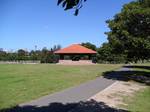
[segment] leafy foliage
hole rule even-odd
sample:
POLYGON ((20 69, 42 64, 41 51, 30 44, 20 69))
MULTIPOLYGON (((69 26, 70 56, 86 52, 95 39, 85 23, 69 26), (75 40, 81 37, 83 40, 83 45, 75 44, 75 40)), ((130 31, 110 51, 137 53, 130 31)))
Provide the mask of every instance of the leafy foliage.
POLYGON ((86 2, 88 0, 58 0, 57 5, 58 5, 62 4, 62 8, 63 6, 64 10, 75 9, 75 11, 74 15, 77 16, 79 12, 79 9, 82 8, 83 4, 83 2, 86 2))
POLYGON ((59 59, 59 57, 54 54, 52 50, 50 51, 45 48, 42 50, 41 57, 41 63, 57 63, 59 59))
POLYGON ((18 55, 17 59, 20 60, 24 60, 27 54, 27 52, 25 50, 21 49, 20 48, 17 52, 17 57, 18 55))
POLYGON ((96 49, 97 49, 95 45, 89 42, 84 43, 80 44, 85 47, 96 51, 96 49))
POLYGON ((97 53, 98 51, 97 59, 99 63, 125 63, 126 61, 126 57, 124 55, 120 54, 115 54, 113 50, 113 49, 109 43, 105 43, 101 46, 103 47, 98 48, 97 53))

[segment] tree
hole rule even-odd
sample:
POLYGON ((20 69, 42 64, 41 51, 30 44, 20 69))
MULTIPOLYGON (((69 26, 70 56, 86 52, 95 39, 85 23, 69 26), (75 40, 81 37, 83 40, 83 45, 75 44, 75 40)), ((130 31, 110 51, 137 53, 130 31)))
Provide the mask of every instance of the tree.
POLYGON ((25 60, 26 52, 25 50, 21 49, 20 48, 17 52, 18 56, 18 60, 25 60))
POLYGON ((118 54, 114 53, 114 51, 111 45, 112 44, 107 43, 103 43, 101 47, 97 49, 98 54, 97 57, 99 62, 104 63, 108 62, 111 63, 125 63, 126 59, 126 55, 120 54, 118 54))
POLYGON ((41 57, 41 63, 57 63, 59 59, 59 57, 54 54, 52 49, 50 52, 47 48, 43 48, 42 50, 41 57))
POLYGON ((117 54, 123 54, 127 55, 128 60, 131 61, 138 62, 136 61, 141 60, 150 59, 150 0, 138 0, 125 5, 123 7, 120 13, 116 14, 112 20, 108 20, 107 22, 109 27, 111 31, 106 33, 108 35, 108 39, 109 43, 113 49, 114 53, 117 54))
POLYGON ((17 59, 17 53, 7 53, 7 60, 12 61, 16 61, 17 59))
POLYGON ((46 63, 46 60, 48 52, 47 48, 46 47, 42 49, 41 54, 41 63, 46 63))
POLYGON ((101 46, 103 47, 101 47, 97 50, 99 55, 98 56, 98 60, 109 61, 111 61, 112 60, 110 56, 113 54, 111 54, 112 50, 112 49, 108 43, 105 43, 101 46))
POLYGON ((61 45, 54 45, 52 49, 53 53, 54 52, 61 49, 61 45))
POLYGON ((93 44, 89 42, 85 42, 87 43, 81 43, 81 45, 85 47, 96 51, 96 46, 93 44))
POLYGON ((7 54, 5 51, 4 52, 2 48, 0 51, 0 60, 3 60, 1 61, 6 60, 7 54))
POLYGON ((38 54, 35 52, 37 51, 31 50, 30 55, 30 60, 34 60, 32 61, 38 60, 38 54))
POLYGON ((77 17, 79 10, 80 9, 81 9, 83 5, 83 2, 86 2, 88 0, 58 0, 57 5, 58 5, 62 4, 62 8, 63 6, 64 10, 75 9, 75 11, 74 15, 76 15, 77 17))

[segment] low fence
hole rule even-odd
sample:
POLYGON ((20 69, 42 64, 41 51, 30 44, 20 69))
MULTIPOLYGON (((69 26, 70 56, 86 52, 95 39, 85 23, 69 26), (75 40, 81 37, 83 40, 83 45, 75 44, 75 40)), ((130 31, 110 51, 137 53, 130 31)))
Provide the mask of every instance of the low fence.
POLYGON ((23 60, 19 61, 0 61, 0 64, 39 64, 40 63, 39 59, 38 61, 31 60, 25 61, 27 60, 23 60))

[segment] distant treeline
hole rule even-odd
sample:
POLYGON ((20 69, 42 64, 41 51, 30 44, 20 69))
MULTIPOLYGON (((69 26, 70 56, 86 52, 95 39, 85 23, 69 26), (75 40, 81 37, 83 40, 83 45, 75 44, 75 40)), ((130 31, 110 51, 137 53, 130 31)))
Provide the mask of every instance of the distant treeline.
MULTIPOLYGON (((143 53, 146 55, 139 54, 135 55, 136 54, 130 55, 132 54, 128 54, 128 52, 124 53, 116 53, 116 52, 113 47, 110 46, 109 43, 105 43, 100 47, 95 47, 97 46, 89 42, 85 42, 87 43, 82 43, 81 45, 90 49, 97 51, 97 53, 96 57, 93 57, 93 61, 99 63, 128 63, 132 62, 136 63, 140 61, 141 62, 148 62, 150 58, 148 56, 148 52, 146 53, 147 52, 143 53), (143 58, 140 58, 141 57, 143 58)), ((55 55, 54 52, 62 48, 61 47, 60 45, 55 45, 53 48, 49 49, 46 48, 46 47, 41 50, 34 50, 28 51, 21 49, 15 52, 9 52, 3 51, 1 48, 0 53, 0 61, 11 61, 16 62, 31 61, 35 62, 37 61, 43 63, 57 63, 59 60, 59 56, 55 55)))
POLYGON ((15 52, 9 52, 3 51, 1 48, 0 53, 0 61, 11 61, 15 62, 30 61, 40 61, 42 63, 57 63, 59 58, 54 53, 54 51, 58 50, 62 47, 59 45, 55 45, 53 48, 49 49, 48 50, 45 46, 42 50, 35 50, 27 51, 23 49, 20 49, 15 52))

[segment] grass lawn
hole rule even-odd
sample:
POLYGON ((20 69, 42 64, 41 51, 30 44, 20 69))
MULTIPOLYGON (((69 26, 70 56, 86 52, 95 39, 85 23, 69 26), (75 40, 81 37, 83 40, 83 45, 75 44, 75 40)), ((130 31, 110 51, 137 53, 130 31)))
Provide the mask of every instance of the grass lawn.
POLYGON ((135 96, 131 98, 126 101, 128 105, 126 108, 131 112, 150 112, 150 87, 147 87, 147 88, 135 94, 135 96))
POLYGON ((105 64, 97 65, 77 66, 58 65, 42 64, 30 65, 32 64, 0 64, 0 109, 9 107, 14 106, 20 103, 32 100, 45 95, 59 91, 72 86, 78 85, 86 81, 94 79, 102 74, 102 72, 108 71, 119 68, 122 65, 105 64))
MULTIPOLYGON (((138 92, 132 97, 125 98, 125 103, 128 104, 126 107, 130 112, 150 112, 150 88, 148 85, 147 88, 138 92)), ((141 66, 141 68, 139 67, 138 69, 138 67, 133 69, 133 70, 142 71, 149 72, 150 74, 150 70, 149 67, 150 69, 150 64, 142 64, 140 65, 135 65, 137 66, 141 66), (145 68, 144 70, 144 66, 148 67, 149 68, 145 68), (143 65, 143 69, 142 67, 143 65)))

